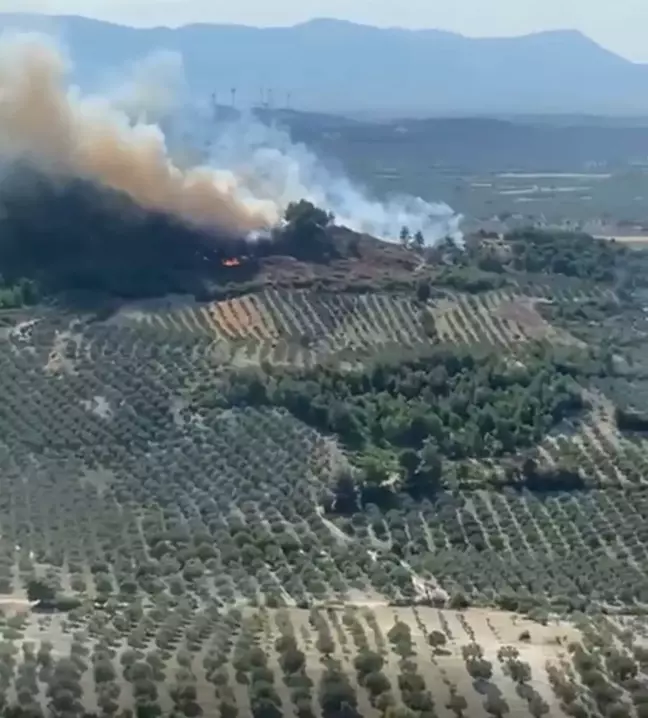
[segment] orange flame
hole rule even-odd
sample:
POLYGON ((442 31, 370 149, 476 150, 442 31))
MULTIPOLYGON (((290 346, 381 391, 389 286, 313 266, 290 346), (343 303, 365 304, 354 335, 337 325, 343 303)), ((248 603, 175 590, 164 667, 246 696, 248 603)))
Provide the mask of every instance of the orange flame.
POLYGON ((222 265, 226 267, 233 267, 240 266, 241 262, 238 258, 234 257, 233 258, 229 258, 222 261, 222 265))

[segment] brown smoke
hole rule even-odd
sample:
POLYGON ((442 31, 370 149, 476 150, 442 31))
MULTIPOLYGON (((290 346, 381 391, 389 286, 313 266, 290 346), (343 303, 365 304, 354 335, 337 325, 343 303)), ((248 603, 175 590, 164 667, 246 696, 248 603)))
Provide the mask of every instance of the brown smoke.
POLYGON ((0 159, 26 159, 52 174, 85 177, 127 194, 142 206, 172 213, 192 223, 215 226, 233 234, 245 234, 266 228, 278 220, 274 203, 242 199, 240 183, 232 173, 201 166, 181 171, 168 156, 163 133, 157 125, 133 122, 106 98, 82 96, 66 87, 67 64, 59 48, 48 38, 32 34, 18 34, 0 39, 0 159))

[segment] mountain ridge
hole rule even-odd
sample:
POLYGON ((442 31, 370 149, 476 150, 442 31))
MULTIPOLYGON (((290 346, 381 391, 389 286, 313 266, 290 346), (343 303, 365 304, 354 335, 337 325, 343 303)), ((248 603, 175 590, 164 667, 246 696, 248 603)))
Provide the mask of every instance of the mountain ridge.
POLYGON ((260 100, 262 88, 272 88, 282 97, 274 102, 282 103, 290 92, 296 106, 309 110, 331 112, 376 111, 400 115, 511 113, 545 113, 640 114, 648 111, 648 66, 630 61, 606 49, 576 29, 554 30, 513 37, 474 38, 443 30, 427 29, 382 28, 322 17, 292 26, 260 28, 254 26, 195 23, 174 28, 166 27, 137 28, 74 16, 12 14, 0 14, 0 28, 39 29, 54 32, 68 47, 75 62, 75 81, 84 86, 94 86, 106 70, 123 67, 158 49, 176 51, 183 55, 189 90, 196 96, 229 92, 233 86, 250 104, 260 100))

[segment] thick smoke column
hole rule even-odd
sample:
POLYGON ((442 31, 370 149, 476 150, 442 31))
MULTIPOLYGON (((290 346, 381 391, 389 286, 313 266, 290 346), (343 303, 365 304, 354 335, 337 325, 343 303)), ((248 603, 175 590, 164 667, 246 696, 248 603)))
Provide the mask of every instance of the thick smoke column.
POLYGON ((402 197, 383 203, 371 199, 342 174, 331 172, 304 146, 294 144, 286 133, 249 118, 215 127, 212 115, 201 127, 191 109, 185 107, 176 115, 197 144, 211 143, 209 155, 201 165, 187 168, 172 159, 164 132, 156 121, 172 106, 183 81, 181 57, 162 51, 133 66, 130 78, 105 94, 88 96, 68 86, 69 66, 59 47, 47 36, 28 33, 0 36, 0 161, 25 160, 51 176, 86 178, 126 194, 142 207, 167 212, 196 225, 211 227, 238 237, 266 235, 280 221, 287 204, 304 198, 335 214, 337 223, 386 239, 396 240, 403 225, 413 232, 422 231, 428 244, 446 235, 459 237, 458 218, 446 204, 429 204, 420 198, 402 197))
POLYGON ((259 201, 247 194, 232 173, 203 167, 181 170, 169 159, 163 134, 158 126, 141 121, 133 121, 111 101, 100 97, 86 97, 66 87, 67 64, 61 52, 51 40, 36 34, 16 34, 0 39, 0 156, 5 160, 27 160, 39 168, 55 175, 86 177, 127 194, 144 207, 167 211, 194 223, 213 226, 238 235, 261 230, 277 222, 279 217, 276 205, 270 201, 259 201))

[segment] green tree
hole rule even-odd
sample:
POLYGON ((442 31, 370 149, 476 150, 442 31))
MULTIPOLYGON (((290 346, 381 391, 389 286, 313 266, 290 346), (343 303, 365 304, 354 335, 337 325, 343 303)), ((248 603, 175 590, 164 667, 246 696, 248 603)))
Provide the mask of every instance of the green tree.
POLYGON ((286 208, 284 214, 284 219, 287 223, 295 225, 311 225, 321 228, 325 228, 334 221, 334 215, 322 209, 317 207, 312 203, 304 199, 302 199, 297 202, 290 202, 286 208))
POLYGON ((302 670, 305 665, 305 657, 304 653, 295 647, 288 650, 281 654, 279 661, 284 672, 288 674, 296 673, 302 670))
POLYGON ((508 703, 499 695, 494 693, 489 693, 484 702, 484 710, 495 718, 501 718, 510 711, 508 703))
POLYGON ((516 682, 521 684, 531 681, 531 668, 528 663, 518 660, 512 660, 507 663, 507 669, 512 679, 516 682))
POLYGON ((364 684, 371 696, 375 698, 382 693, 389 691, 391 687, 390 682, 382 671, 370 673, 364 677, 364 684))
POLYGON ((56 597, 56 588, 43 579, 31 579, 27 585, 27 597, 30 602, 40 602, 49 603, 54 601, 56 597))
POLYGON ((427 279, 422 279, 417 282, 416 291, 416 296, 418 301, 424 304, 428 302, 431 296, 432 292, 430 281, 427 279))
POLYGON ((438 630, 432 630, 428 635, 428 642, 432 647, 437 648, 445 646, 447 642, 446 634, 438 630))
POLYGON ((423 234, 421 230, 417 230, 414 236, 412 241, 413 247, 418 250, 422 250, 425 245, 425 239, 423 234))
POLYGON ((384 658, 379 654, 373 651, 367 650, 361 650, 354 660, 354 666, 358 674, 360 681, 364 680, 365 676, 371 673, 377 673, 381 671, 384 665, 384 658))

